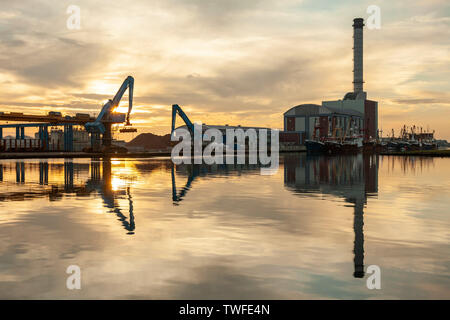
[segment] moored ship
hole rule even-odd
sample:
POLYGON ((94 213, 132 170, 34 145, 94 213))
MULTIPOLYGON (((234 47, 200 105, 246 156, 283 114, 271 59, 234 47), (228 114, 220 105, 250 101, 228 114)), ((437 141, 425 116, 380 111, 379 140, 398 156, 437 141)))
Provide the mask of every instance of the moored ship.
POLYGON ((353 153, 357 153, 361 151, 363 147, 363 140, 362 136, 353 136, 345 138, 338 138, 332 137, 324 138, 320 140, 306 140, 305 145, 308 153, 321 153, 330 154, 353 153))
POLYGON ((325 143, 321 141, 317 140, 305 140, 305 146, 308 153, 321 153, 325 152, 325 143))
POLYGON ((386 144, 386 150, 392 152, 418 151, 419 150, 434 150, 438 148, 438 146, 434 137, 434 131, 430 132, 424 132, 422 128, 420 128, 413 126, 409 128, 405 124, 400 131, 400 135, 396 138, 394 134, 394 130, 392 130, 392 136, 381 140, 386 144))

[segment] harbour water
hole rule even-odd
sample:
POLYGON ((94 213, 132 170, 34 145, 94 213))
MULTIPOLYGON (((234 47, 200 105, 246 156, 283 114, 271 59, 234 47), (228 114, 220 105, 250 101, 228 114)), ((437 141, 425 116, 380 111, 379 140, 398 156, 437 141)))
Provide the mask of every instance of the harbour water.
POLYGON ((349 156, 311 157, 304 154, 281 155, 277 174, 264 176, 256 165, 226 166, 184 165, 174 168, 169 158, 148 159, 74 160, 0 160, 0 298, 7 299, 256 299, 450 299, 450 211, 450 158, 433 158, 353 155, 349 156), (79 266, 81 271, 81 290, 68 290, 66 268, 71 265, 79 266), (369 276, 366 269, 372 265, 380 266, 381 274, 381 289, 368 290, 366 283, 369 276))

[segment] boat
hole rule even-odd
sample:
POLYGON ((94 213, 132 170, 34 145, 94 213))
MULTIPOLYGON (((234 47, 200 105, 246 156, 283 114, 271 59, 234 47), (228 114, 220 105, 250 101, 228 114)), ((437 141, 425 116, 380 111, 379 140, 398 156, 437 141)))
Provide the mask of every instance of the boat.
POLYGON ((342 143, 338 140, 334 138, 330 138, 325 141, 325 152, 329 154, 337 154, 342 152, 342 143))
POLYGON ((438 148, 436 143, 430 142, 423 142, 422 145, 422 149, 425 150, 434 150, 438 148))
POLYGON ((314 129, 313 138, 305 140, 305 145, 307 152, 312 153, 338 154, 345 153, 357 153, 363 149, 363 136, 355 133, 354 129, 350 123, 345 131, 341 128, 335 128, 332 134, 326 137, 322 137, 318 138, 316 134, 320 127, 317 123, 314 129), (340 134, 337 134, 339 130, 340 134))
POLYGON ((409 139, 408 144, 409 142, 408 151, 414 151, 421 150, 422 148, 422 143, 420 141, 416 140, 410 140, 409 139))
POLYGON ((341 149, 343 153, 356 153, 362 150, 363 146, 363 137, 361 136, 353 136, 343 140, 341 149))
POLYGON ((305 140, 305 146, 308 153, 321 153, 325 152, 325 143, 321 141, 317 140, 305 140))
POLYGON ((401 152, 405 151, 410 150, 410 143, 407 141, 399 140, 397 143, 397 150, 399 151, 403 151, 401 152))
POLYGON ((325 152, 329 154, 341 154, 356 153, 360 152, 363 148, 363 136, 354 136, 348 137, 344 139, 336 138, 329 138, 325 140, 325 148, 326 148, 325 152))
POLYGON ((398 148, 398 143, 396 141, 392 140, 390 141, 388 141, 387 145, 387 149, 391 151, 396 151, 398 148))
POLYGON ((372 153, 377 151, 378 144, 376 140, 372 139, 373 140, 365 141, 363 143, 363 152, 366 153, 372 153))

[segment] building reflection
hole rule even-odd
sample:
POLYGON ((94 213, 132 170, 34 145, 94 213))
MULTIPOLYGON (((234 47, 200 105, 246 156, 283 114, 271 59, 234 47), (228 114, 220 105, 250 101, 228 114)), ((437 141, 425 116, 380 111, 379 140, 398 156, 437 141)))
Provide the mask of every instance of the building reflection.
POLYGON ((214 176, 225 176, 234 174, 239 175, 244 173, 248 174, 255 171, 259 172, 260 168, 258 165, 244 164, 215 164, 211 165, 203 164, 181 164, 183 165, 172 166, 171 170, 172 182, 172 199, 174 205, 178 205, 183 199, 191 188, 194 180, 200 177, 205 177, 209 175, 214 176), (185 181, 179 184, 184 186, 177 190, 176 179, 177 175, 184 177, 185 181))
MULTIPOLYGON (((364 278, 364 207, 369 197, 377 196, 378 190, 379 155, 346 155, 330 157, 316 156, 311 156, 304 154, 295 154, 282 156, 284 164, 284 184, 292 193, 300 195, 327 194, 342 198, 347 202, 351 204, 354 209, 353 227, 354 231, 354 270, 353 277, 358 278, 364 278)), ((260 168, 256 165, 210 165, 200 164, 198 165, 183 165, 172 167, 172 199, 174 205, 178 205, 186 196, 196 179, 210 175, 250 174, 255 170, 257 175, 260 168), (180 176, 185 178, 177 190, 176 180, 180 176)))
MULTIPOLYGON (((133 199, 130 185, 120 177, 120 169, 113 165, 114 161, 106 159, 102 161, 76 162, 68 160, 61 162, 25 162, 21 161, 0 163, 0 201, 21 201, 32 198, 47 197, 51 201, 57 201, 69 194, 74 194, 78 197, 86 197, 96 191, 102 198, 104 207, 117 216, 127 234, 134 234, 136 227, 135 223, 133 199), (127 199, 127 210, 120 207, 119 199, 127 199)), ((329 194, 343 199, 352 205, 354 212, 353 226, 354 230, 354 278, 364 278, 364 207, 369 197, 378 195, 378 177, 379 157, 375 155, 365 155, 325 157, 315 157, 302 154, 294 155, 284 155, 281 159, 284 164, 284 186, 294 194, 302 195, 329 194)), ((147 173, 162 167, 171 171, 172 179, 172 200, 174 205, 180 205, 197 180, 203 177, 218 176, 260 174, 260 167, 256 165, 204 165, 186 165, 172 166, 170 162, 142 162, 134 165, 135 173, 147 173)))
POLYGON ((83 163, 79 163, 67 160, 62 163, 42 161, 38 163, 33 162, 27 163, 21 161, 4 163, 0 164, 0 181, 5 188, 0 189, 0 201, 22 201, 28 199, 48 197, 49 201, 57 201, 62 199, 65 195, 74 194, 78 197, 85 197, 90 195, 91 193, 96 192, 102 197, 103 203, 106 208, 117 216, 128 234, 134 234, 135 228, 135 221, 133 209, 133 201, 131 193, 131 189, 129 185, 117 189, 113 187, 112 163, 111 159, 105 159, 102 161, 94 161, 83 163), (128 202, 128 213, 124 214, 117 199, 126 198, 128 202), (13 181, 12 175, 15 175, 15 184, 13 181))
POLYGON ((346 202, 351 203, 354 209, 354 217, 353 226, 355 238, 354 239, 354 271, 353 276, 356 278, 364 278, 364 234, 363 230, 364 222, 364 207, 367 201, 368 197, 376 196, 378 191, 378 178, 379 156, 375 155, 339 156, 331 157, 300 155, 288 155, 284 157, 284 176, 285 186, 295 194, 308 194, 313 193, 328 194, 343 198, 346 202))
POLYGON ((430 167, 434 167, 435 163, 433 157, 427 157, 411 156, 407 157, 403 156, 402 157, 394 156, 384 156, 383 159, 387 164, 387 172, 391 173, 395 171, 397 165, 397 170, 400 170, 402 173, 407 174, 411 173, 416 175, 416 172, 421 172, 425 169, 429 169, 430 167))
POLYGON ((39 165, 39 184, 42 185, 48 185, 48 175, 49 167, 48 162, 40 162, 39 165))
POLYGON ((19 183, 24 183, 25 181, 25 167, 24 162, 16 162, 16 182, 19 183))

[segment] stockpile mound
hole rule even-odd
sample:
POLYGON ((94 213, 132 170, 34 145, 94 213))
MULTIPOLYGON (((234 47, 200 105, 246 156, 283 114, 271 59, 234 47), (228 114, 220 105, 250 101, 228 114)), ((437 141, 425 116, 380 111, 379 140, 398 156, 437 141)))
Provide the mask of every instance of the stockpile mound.
POLYGON ((162 135, 162 136, 149 133, 142 133, 132 140, 125 145, 128 147, 139 147, 143 148, 147 150, 161 150, 166 149, 173 146, 174 142, 170 141, 170 134, 162 135))

